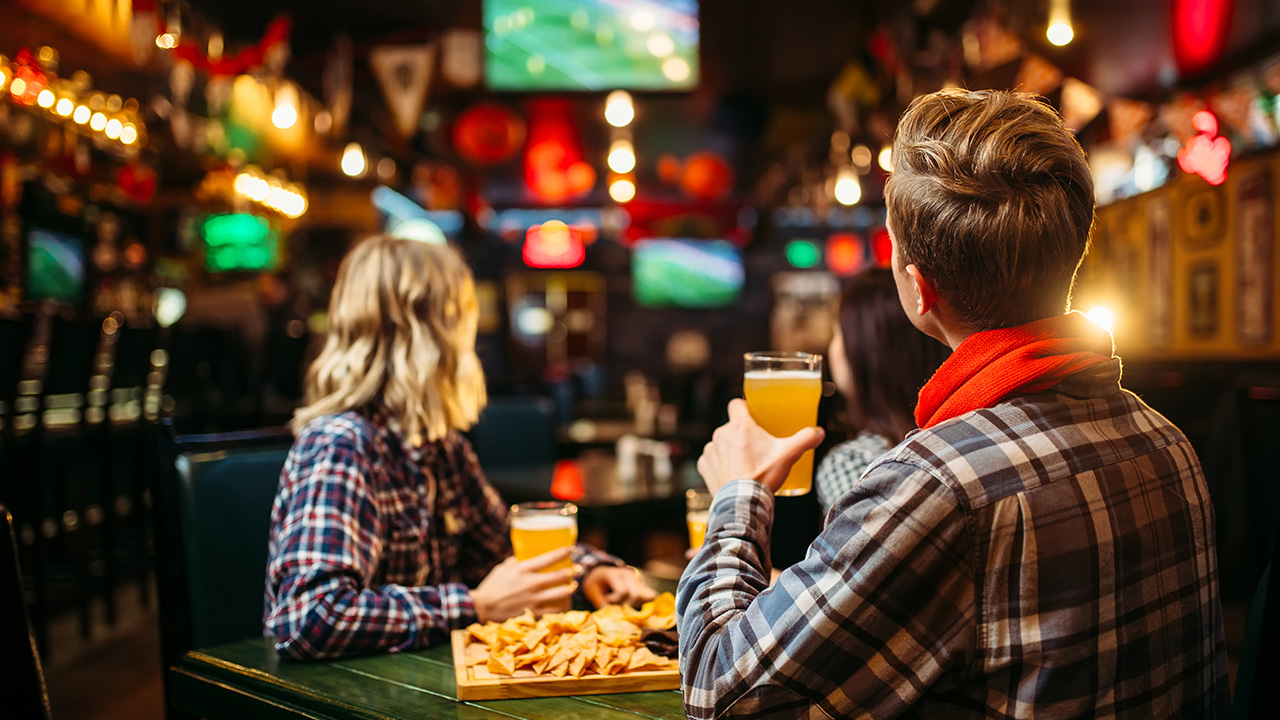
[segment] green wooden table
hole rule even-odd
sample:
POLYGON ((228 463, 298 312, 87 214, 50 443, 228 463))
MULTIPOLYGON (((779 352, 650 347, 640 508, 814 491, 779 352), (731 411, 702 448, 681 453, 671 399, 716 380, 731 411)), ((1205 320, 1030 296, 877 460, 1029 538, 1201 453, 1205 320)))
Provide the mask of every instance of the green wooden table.
POLYGON ((293 719, 335 720, 352 718, 385 720, 442 718, 468 720, 520 718, 590 719, 594 720, 685 719, 680 691, 667 691, 587 696, 460 702, 456 698, 454 669, 448 645, 412 653, 388 654, 313 663, 281 662, 268 639, 253 639, 188 653, 168 674, 169 703, 206 720, 293 719))

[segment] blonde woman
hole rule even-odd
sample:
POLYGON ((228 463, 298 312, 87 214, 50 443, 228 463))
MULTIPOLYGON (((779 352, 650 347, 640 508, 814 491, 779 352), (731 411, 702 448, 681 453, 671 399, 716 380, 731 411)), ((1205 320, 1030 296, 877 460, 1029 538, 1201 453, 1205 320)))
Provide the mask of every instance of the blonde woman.
POLYGON ((632 570, 610 556, 579 546, 521 562, 512 559, 506 506, 482 473, 472 449, 460 432, 474 425, 486 400, 484 378, 474 347, 478 309, 471 272, 459 254, 450 246, 379 235, 359 243, 343 261, 331 300, 328 338, 306 376, 305 398, 292 423, 296 438, 284 468, 272 512, 264 626, 282 657, 308 659, 414 649, 446 641, 450 630, 478 621, 502 620, 532 608, 536 613, 564 607, 580 581, 584 594, 595 604, 643 601, 654 594, 632 570), (572 554, 576 570, 540 572, 572 554))

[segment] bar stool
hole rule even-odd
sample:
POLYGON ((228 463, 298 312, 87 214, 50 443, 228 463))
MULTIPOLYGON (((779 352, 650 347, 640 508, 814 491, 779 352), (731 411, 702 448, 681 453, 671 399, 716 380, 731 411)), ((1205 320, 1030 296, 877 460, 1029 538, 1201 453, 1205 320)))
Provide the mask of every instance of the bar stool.
POLYGON ((114 587, 121 581, 137 582, 140 600, 144 605, 149 601, 148 582, 151 565, 147 548, 149 532, 148 513, 144 511, 154 479, 152 424, 158 412, 158 383, 154 375, 153 356, 159 345, 159 330, 148 319, 129 321, 114 317, 103 327, 110 346, 110 363, 106 369, 110 379, 105 421, 101 425, 102 468, 106 503, 107 566, 108 586, 114 587))
POLYGON ((37 542, 42 558, 37 561, 37 594, 41 612, 54 612, 70 604, 79 614, 81 636, 88 637, 91 630, 91 603, 95 585, 101 584, 106 571, 101 556, 102 546, 101 527, 106 513, 96 458, 100 450, 93 430, 102 422, 102 384, 94 379, 98 372, 103 320, 72 318, 55 315, 52 319, 39 396, 39 408, 32 441, 36 452, 42 513, 37 542))

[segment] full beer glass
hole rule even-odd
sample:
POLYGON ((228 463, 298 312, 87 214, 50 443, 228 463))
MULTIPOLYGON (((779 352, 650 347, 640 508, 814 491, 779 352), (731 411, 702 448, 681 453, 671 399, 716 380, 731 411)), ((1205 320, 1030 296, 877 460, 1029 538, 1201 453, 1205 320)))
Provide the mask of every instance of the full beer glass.
MULTIPOLYGON (((512 548, 517 560, 524 561, 562 547, 571 546, 576 543, 578 538, 577 507, 571 503, 559 502, 529 502, 512 505, 510 517, 512 548)), ((544 571, 572 569, 572 561, 568 558, 544 571)))
MULTIPOLYGON (((751 352, 744 355, 744 389, 745 399, 753 419, 765 430, 776 437, 787 437, 802 429, 816 424, 818 406, 821 394, 821 355, 805 353, 751 352)), ((814 451, 808 450, 796 462, 776 495, 785 496, 803 495, 811 491, 814 451)))

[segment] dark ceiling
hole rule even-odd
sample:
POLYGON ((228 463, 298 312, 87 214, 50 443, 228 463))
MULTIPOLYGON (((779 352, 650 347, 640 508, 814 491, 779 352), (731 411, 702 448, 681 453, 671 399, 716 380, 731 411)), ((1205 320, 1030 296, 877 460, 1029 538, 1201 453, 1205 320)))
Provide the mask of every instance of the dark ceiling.
MULTIPOLYGON (((995 9, 1037 52, 1106 94, 1156 99, 1171 86, 1205 79, 1178 77, 1172 51, 1170 10, 1176 0, 1075 0, 1071 3, 1077 39, 1066 48, 1054 48, 1042 36, 1049 0, 906 0, 891 3, 848 0, 701 0, 703 88, 711 92, 754 95, 775 102, 821 104, 824 90, 846 60, 863 53, 869 31, 883 21, 906 22, 921 45, 934 29, 954 36, 959 25, 976 10, 995 9)), ((378 0, 358 4, 345 0, 202 0, 196 5, 224 28, 230 44, 254 40, 274 15, 285 10, 292 14, 294 62, 290 71, 303 77, 317 71, 336 34, 347 33, 354 39, 357 52, 377 43, 428 40, 445 27, 480 27, 481 0, 378 0)), ((1230 37, 1221 61, 1202 75, 1210 76, 1252 60, 1280 44, 1280 3, 1275 0, 1222 0, 1235 8, 1230 37)))

